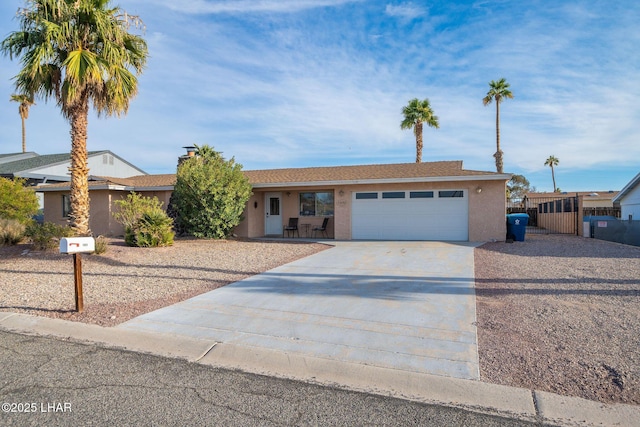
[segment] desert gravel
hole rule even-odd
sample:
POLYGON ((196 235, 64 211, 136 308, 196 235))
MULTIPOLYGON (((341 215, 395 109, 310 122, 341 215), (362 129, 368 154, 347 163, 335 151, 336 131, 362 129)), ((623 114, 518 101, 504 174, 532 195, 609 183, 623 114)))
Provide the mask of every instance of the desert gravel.
POLYGON ((488 243, 475 250, 475 265, 479 354, 482 380, 502 384, 546 391, 600 401, 640 404, 640 248, 574 236, 548 235, 527 235, 524 242, 504 243, 488 243))
POLYGON ((173 246, 157 248, 137 248, 125 246, 122 240, 111 239, 106 253, 101 255, 82 255, 84 313, 75 313, 73 257, 52 252, 35 252, 30 250, 30 246, 0 247, 0 310, 26 313, 108 326, 113 326, 137 316, 237 281, 325 249, 325 244, 284 241, 197 240, 177 240, 173 246))
MULTIPOLYGON (((481 377, 483 381, 551 392, 601 401, 640 404, 640 248, 573 236, 528 235, 525 242, 505 243, 487 243, 475 249, 477 317, 481 377)), ((178 240, 173 247, 148 249, 127 247, 119 240, 112 240, 106 255, 83 255, 85 313, 75 313, 72 256, 31 251, 27 245, 0 248, 0 310, 18 312, 112 326, 134 317, 242 279, 327 248, 324 244, 289 241, 222 241, 178 240)))

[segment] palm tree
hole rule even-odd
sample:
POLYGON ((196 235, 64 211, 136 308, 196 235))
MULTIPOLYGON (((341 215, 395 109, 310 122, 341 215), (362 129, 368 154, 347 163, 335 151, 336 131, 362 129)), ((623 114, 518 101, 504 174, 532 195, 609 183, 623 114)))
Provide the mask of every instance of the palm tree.
POLYGON ((129 33, 131 27, 140 28, 143 24, 137 17, 129 15, 118 7, 109 6, 110 0, 26 0, 27 6, 17 12, 21 30, 10 33, 1 43, 0 49, 12 59, 20 58, 22 67, 15 79, 18 92, 32 93, 46 100, 54 98, 71 127, 71 181, 70 185, 71 225, 77 235, 90 235, 87 153, 87 136, 88 114, 91 103, 98 115, 119 115, 127 113, 130 100, 137 94, 137 76, 141 73, 147 59, 147 46, 142 37, 129 33))
POLYGON ((545 161, 544 165, 546 166, 550 166, 551 168, 554 192, 559 192, 559 190, 556 186, 556 184, 554 172, 554 166, 557 166, 559 163, 559 159, 557 158, 553 155, 552 155, 545 161))
POLYGON ((25 121, 28 117, 29 111, 30 106, 35 104, 34 100, 32 95, 22 94, 12 94, 10 100, 19 103, 19 114, 21 118, 22 124, 22 152, 25 153, 26 151, 26 132, 25 121))
POLYGON ((496 167, 498 173, 503 173, 503 153, 500 147, 499 112, 499 105, 504 98, 513 98, 513 94, 509 89, 509 85, 504 77, 499 80, 497 81, 492 81, 489 83, 490 89, 487 94, 483 99, 483 103, 485 106, 489 104, 495 99, 496 105, 496 143, 497 149, 494 155, 496 167))
POLYGON ((422 131, 424 122, 430 127, 439 128, 438 117, 434 115, 428 99, 425 99, 421 101, 415 98, 410 100, 407 106, 403 107, 402 112, 404 119, 400 124, 401 129, 413 129, 416 140, 416 163, 421 163, 422 159, 423 144, 422 131))

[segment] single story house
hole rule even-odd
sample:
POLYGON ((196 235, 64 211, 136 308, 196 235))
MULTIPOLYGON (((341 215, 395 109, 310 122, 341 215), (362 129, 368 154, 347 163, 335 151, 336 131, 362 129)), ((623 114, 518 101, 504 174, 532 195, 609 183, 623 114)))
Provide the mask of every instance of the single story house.
POLYGON ((613 200, 614 204, 619 204, 621 208, 621 219, 626 220, 630 219, 633 220, 640 220, 640 173, 638 173, 617 195, 613 200))
MULTIPOLYGON (((234 232, 241 237, 283 236, 283 226, 292 218, 298 218, 300 236, 313 236, 313 228, 320 226, 324 219, 328 218, 328 236, 335 239, 483 241, 505 240, 506 184, 512 175, 464 169, 461 161, 441 161, 435 162, 300 168, 243 171, 253 187, 253 194, 246 206, 244 219, 234 232)), ((128 178, 101 178, 89 183, 91 203, 90 226, 94 234, 123 235, 122 227, 113 220, 114 201, 125 197, 131 190, 146 196, 157 196, 167 207, 175 180, 175 175, 148 175, 128 178)), ((68 213, 64 203, 69 191, 68 185, 56 184, 49 186, 39 186, 38 191, 44 192, 45 208, 45 221, 64 223, 68 213)))

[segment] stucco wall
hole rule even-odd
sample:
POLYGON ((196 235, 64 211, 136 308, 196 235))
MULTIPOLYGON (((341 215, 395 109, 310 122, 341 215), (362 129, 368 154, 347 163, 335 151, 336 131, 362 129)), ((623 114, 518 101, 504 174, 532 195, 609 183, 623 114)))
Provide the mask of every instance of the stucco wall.
MULTIPOLYGON (((128 191, 105 190, 90 190, 90 211, 89 226, 94 236, 102 235, 107 236, 120 236, 124 235, 124 227, 116 221, 112 214, 116 208, 114 201, 126 198, 129 193, 128 191)), ((62 199, 62 195, 69 195, 68 191, 44 192, 44 221, 64 225, 69 223, 68 218, 62 216, 63 212, 62 199)), ((158 191, 154 192, 140 192, 139 194, 146 197, 157 197, 163 204, 162 206, 166 211, 171 193, 170 191, 158 191)))
POLYGON ((62 225, 66 225, 68 223, 68 219, 65 217, 63 217, 63 202, 62 198, 63 194, 69 195, 69 192, 47 192, 43 193, 44 221, 62 225))

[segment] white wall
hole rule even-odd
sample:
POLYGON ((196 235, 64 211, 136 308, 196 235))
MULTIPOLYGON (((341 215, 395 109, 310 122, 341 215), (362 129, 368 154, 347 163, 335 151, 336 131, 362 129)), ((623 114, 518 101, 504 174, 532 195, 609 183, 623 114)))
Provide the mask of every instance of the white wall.
MULTIPOLYGON (((109 153, 93 155, 88 158, 89 175, 116 177, 124 178, 143 174, 142 172, 109 153)), ((69 176, 69 172, 70 162, 62 164, 41 168, 31 171, 41 175, 53 177, 56 176, 60 177, 69 176)))
POLYGON ((629 192, 626 196, 624 196, 620 202, 621 208, 621 220, 628 220, 629 215, 632 215, 633 220, 640 220, 640 185, 637 185, 634 189, 629 192))

